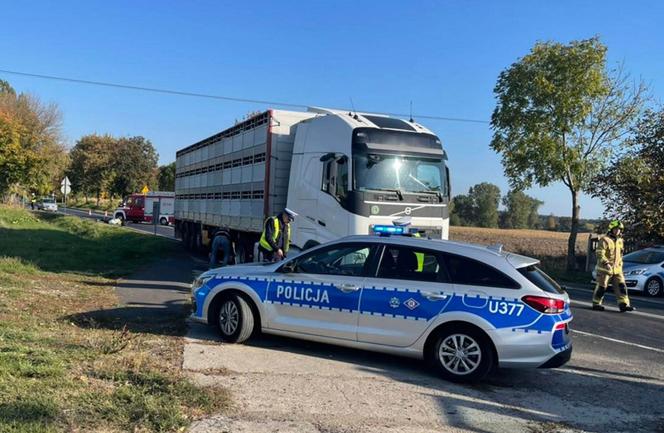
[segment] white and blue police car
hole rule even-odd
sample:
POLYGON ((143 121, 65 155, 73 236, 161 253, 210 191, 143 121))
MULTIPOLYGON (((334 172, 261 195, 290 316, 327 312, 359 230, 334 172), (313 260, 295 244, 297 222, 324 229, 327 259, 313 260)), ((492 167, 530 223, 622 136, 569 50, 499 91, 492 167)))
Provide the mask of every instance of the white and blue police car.
MULTIPOLYGON (((241 344, 257 331, 285 336, 430 360, 443 377, 457 381, 476 381, 482 379, 495 367, 517 368, 558 367, 570 360, 572 349, 568 325, 572 318, 568 296, 559 285, 538 268, 536 259, 503 252, 501 248, 402 236, 356 235, 321 245, 278 263, 238 265, 210 270, 199 276, 192 284, 193 320, 217 326, 224 341, 241 344)), ((384 226, 374 230, 401 233, 399 228, 384 226)))

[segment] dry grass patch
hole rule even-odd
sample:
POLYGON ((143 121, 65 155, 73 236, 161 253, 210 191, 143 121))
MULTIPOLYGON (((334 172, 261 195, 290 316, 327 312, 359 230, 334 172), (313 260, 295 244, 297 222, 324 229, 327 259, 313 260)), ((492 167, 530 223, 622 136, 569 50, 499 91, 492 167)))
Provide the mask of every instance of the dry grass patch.
MULTIPOLYGON (((11 257, 0 257, 0 432, 63 432, 68 431, 147 432, 178 431, 186 427, 194 418, 224 410, 229 404, 228 393, 222 389, 201 389, 194 386, 181 372, 185 310, 167 313, 155 320, 134 318, 129 310, 123 315, 113 288, 115 281, 102 276, 105 256, 93 255, 86 247, 89 233, 94 234, 106 254, 113 255, 118 251, 113 243, 122 233, 103 227, 88 227, 70 222, 46 222, 13 212, 10 216, 0 208, 0 230, 30 230, 31 234, 11 257), (77 268, 80 272, 45 272, 57 266, 43 258, 35 262, 21 255, 40 240, 34 231, 45 232, 52 230, 49 247, 56 250, 61 247, 58 242, 81 237, 85 239, 72 250, 86 259, 77 268), (112 241, 105 237, 108 232, 112 241)), ((115 257, 113 266, 121 267, 123 259, 115 257)), ((125 248, 126 240, 116 247, 125 248)))

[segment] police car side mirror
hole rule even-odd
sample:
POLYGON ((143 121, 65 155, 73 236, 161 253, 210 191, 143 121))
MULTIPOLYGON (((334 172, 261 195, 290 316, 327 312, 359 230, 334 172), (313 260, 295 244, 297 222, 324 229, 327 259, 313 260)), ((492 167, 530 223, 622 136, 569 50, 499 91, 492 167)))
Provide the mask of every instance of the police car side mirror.
POLYGON ((291 273, 295 272, 295 268, 296 266, 294 261, 293 261, 286 263, 281 267, 280 272, 283 273, 291 273))

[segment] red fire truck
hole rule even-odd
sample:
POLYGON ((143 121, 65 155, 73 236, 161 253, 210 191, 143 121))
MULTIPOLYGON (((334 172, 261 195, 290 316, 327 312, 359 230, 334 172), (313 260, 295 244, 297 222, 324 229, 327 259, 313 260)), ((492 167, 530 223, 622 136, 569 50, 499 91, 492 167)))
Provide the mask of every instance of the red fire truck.
POLYGON ((152 223, 153 219, 153 207, 155 202, 159 201, 160 210, 158 218, 159 223, 163 225, 169 225, 174 223, 174 206, 175 194, 172 192, 160 192, 156 191, 144 194, 140 193, 133 194, 127 197, 123 204, 115 210, 114 217, 120 219, 124 222, 135 222, 133 223, 143 222, 152 223))

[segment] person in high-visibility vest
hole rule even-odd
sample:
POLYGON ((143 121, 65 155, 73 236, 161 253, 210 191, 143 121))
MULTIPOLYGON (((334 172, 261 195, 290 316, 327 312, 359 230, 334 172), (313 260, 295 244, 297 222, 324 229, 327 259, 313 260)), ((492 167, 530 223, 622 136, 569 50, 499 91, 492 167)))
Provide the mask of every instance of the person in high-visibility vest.
POLYGON ((259 248, 263 254, 264 261, 280 261, 286 257, 290 246, 291 234, 291 223, 298 214, 287 208, 286 208, 276 216, 267 218, 264 225, 264 229, 259 242, 259 248))
MULTIPOLYGON (((404 230, 410 230, 408 229, 412 223, 411 217, 403 217, 393 221, 393 225, 397 226, 404 227, 404 230)), ((414 252, 417 259, 417 268, 414 270, 417 272, 422 272, 424 265, 424 253, 418 252, 414 252)), ((421 236, 418 231, 414 231, 410 233, 412 237, 420 238, 421 236)))
POLYGON ((608 234, 600 238, 596 253, 597 260, 596 271, 596 277, 597 283, 593 293, 593 310, 600 311, 604 311, 602 304, 604 296, 609 284, 612 284, 615 295, 621 312, 632 311, 635 309, 630 304, 623 272, 623 254, 624 246, 622 237, 622 233, 624 226, 620 221, 614 220, 609 223, 608 230, 608 234))

